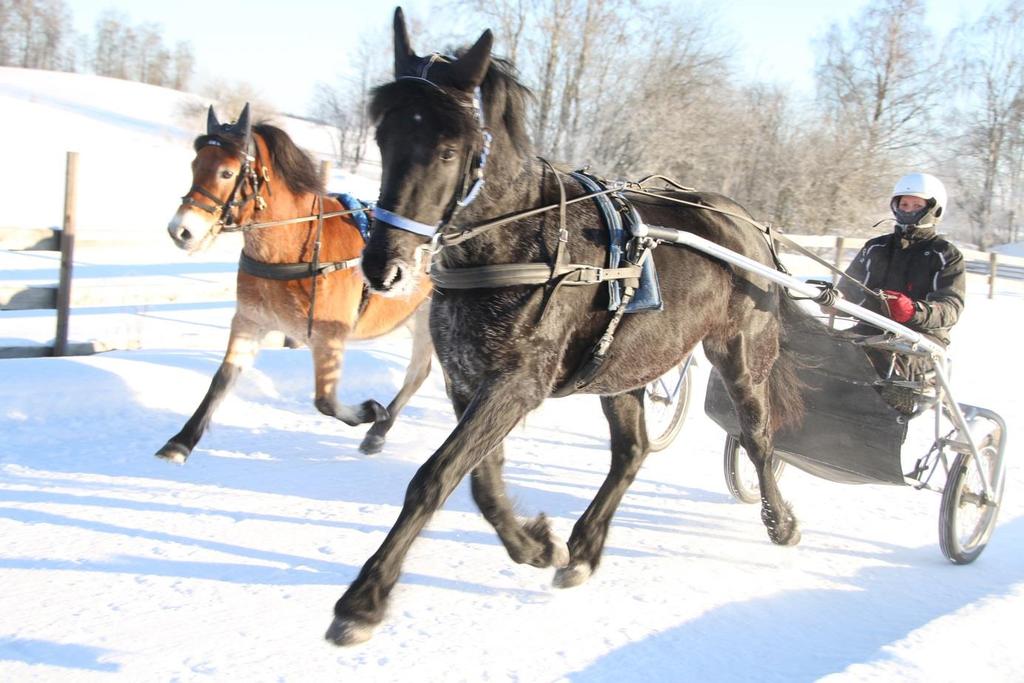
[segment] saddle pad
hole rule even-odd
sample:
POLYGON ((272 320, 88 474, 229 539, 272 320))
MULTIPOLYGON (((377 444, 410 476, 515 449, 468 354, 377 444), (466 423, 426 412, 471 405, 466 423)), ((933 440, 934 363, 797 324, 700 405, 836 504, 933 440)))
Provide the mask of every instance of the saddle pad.
POLYGON ((353 210, 360 209, 350 215, 363 238, 364 242, 368 240, 369 236, 370 223, 368 214, 366 210, 369 206, 368 204, 347 193, 333 193, 329 195, 336 199, 343 205, 346 210, 353 210))
MULTIPOLYGON (((609 233, 609 256, 608 267, 614 268, 623 266, 626 234, 620 213, 609 195, 598 195, 593 198, 600 210, 609 233)), ((663 309, 660 287, 653 258, 648 256, 643 265, 638 289, 625 309, 627 313, 652 310, 659 311, 663 309)), ((599 192, 605 189, 604 185, 596 179, 582 172, 574 172, 570 174, 589 192, 599 192)), ((612 280, 608 282, 609 294, 609 310, 617 310, 621 304, 622 282, 617 280, 612 280)), ((616 192, 614 198, 628 209, 627 217, 630 236, 632 226, 639 223, 640 219, 633 206, 616 192)))

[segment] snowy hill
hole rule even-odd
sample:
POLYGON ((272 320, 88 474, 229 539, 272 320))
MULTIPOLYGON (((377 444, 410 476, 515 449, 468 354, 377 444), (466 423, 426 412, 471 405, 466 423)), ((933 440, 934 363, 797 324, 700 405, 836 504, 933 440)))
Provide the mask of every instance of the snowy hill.
MULTIPOLYGON (((456 424, 436 369, 399 419, 382 454, 366 458, 356 449, 364 433, 315 411, 308 350, 265 350, 222 405, 188 463, 177 468, 152 455, 193 414, 222 358, 232 303, 83 310, 71 316, 75 335, 122 333, 144 347, 85 357, 0 360, 0 681, 494 681, 619 683, 629 681, 1019 681, 1024 679, 1024 651, 1019 644, 1024 601, 1024 482, 1018 443, 1024 420, 1018 356, 1022 282, 1001 279, 990 301, 983 276, 970 277, 965 315, 953 334, 954 384, 959 400, 993 409, 1008 421, 1009 445, 1006 493, 991 544, 975 564, 954 567, 941 556, 937 538, 939 495, 906 487, 836 485, 789 467, 779 485, 800 519, 803 539, 796 548, 769 543, 757 508, 732 501, 722 477, 723 433, 700 410, 709 364, 699 364, 689 416, 677 441, 647 460, 613 520, 601 566, 586 585, 564 591, 551 587, 552 572, 513 563, 475 507, 464 481, 413 546, 387 619, 368 644, 340 650, 322 640, 336 600, 392 527, 410 479, 456 424)), ((4 111, 1 225, 54 225, 60 223, 65 150, 82 153, 80 234, 143 234, 146 247, 129 255, 84 251, 75 271, 84 279, 139 278, 173 287, 208 278, 231 278, 238 244, 192 261, 171 246, 163 228, 190 182, 191 141, 204 123, 179 119, 181 105, 206 104, 193 95, 97 77, 0 69, 0 110, 4 111)), ((544 512, 565 539, 608 473, 608 432, 595 396, 548 400, 507 438, 505 477, 523 516, 544 512)), ((403 333, 348 346, 340 398, 390 400, 405 371, 410 341, 403 333)), ((0 314, 0 340, 46 340, 54 328, 46 313, 0 314)), ((52 278, 53 255, 4 254, 3 277, 27 282, 52 278)), ((302 120, 281 123, 315 154, 329 154, 329 133, 302 120)), ((376 196, 374 177, 336 175, 332 183, 366 197, 376 196)), ((925 452, 926 419, 915 421, 903 456, 910 463, 925 452)))
MULTIPOLYGON (((7 163, 0 165, 0 187, 15 190, 19 201, 0 203, 0 226, 37 227, 60 225, 63 208, 64 160, 68 150, 80 153, 79 198, 79 231, 84 237, 94 233, 145 233, 162 231, 190 183, 191 141, 205 130, 206 106, 218 104, 195 95, 155 86, 92 75, 0 67, 0 111, 4 111, 0 141, 7 163)), ((253 111, 254 121, 267 119, 285 129, 299 145, 321 160, 334 158, 332 129, 300 119, 268 117, 266 112, 253 111)), ((361 196, 376 198, 375 181, 336 172, 329 189, 340 184, 361 196)), ((229 120, 239 113, 217 110, 221 120, 229 120)))

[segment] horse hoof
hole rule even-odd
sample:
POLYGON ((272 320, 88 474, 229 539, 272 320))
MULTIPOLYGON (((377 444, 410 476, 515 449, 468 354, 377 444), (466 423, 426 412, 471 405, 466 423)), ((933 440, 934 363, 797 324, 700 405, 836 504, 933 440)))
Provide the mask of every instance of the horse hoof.
POLYGON ((362 411, 363 421, 376 423, 388 421, 390 417, 389 411, 377 401, 371 399, 366 401, 362 405, 362 411))
POLYGON ((335 617, 325 635, 325 639, 339 646, 350 646, 362 643, 370 639, 373 633, 373 626, 368 623, 335 617))
POLYGON ((571 566, 567 566, 557 570, 552 584, 557 588, 569 588, 578 586, 586 582, 592 574, 592 570, 588 564, 581 563, 571 566))
POLYGON ((799 543, 801 539, 801 533, 798 527, 794 525, 789 532, 784 534, 779 532, 778 530, 769 530, 769 537, 774 544, 782 546, 793 546, 799 543))
POLYGON ((550 541, 552 543, 551 554, 551 565, 557 569, 562 570, 568 567, 570 559, 570 554, 566 543, 553 534, 551 534, 550 541))
POLYGON ((556 568, 563 568, 569 564, 570 556, 567 544, 552 531, 547 517, 542 513, 525 524, 524 529, 531 538, 542 544, 542 551, 537 555, 519 560, 540 568, 552 566, 556 568))
POLYGON ((184 464, 190 454, 190 450, 181 444, 170 441, 155 453, 156 457, 178 464, 184 464))
POLYGON ((373 455, 381 452, 385 443, 385 437, 373 434, 367 434, 359 447, 360 452, 367 455, 373 455))

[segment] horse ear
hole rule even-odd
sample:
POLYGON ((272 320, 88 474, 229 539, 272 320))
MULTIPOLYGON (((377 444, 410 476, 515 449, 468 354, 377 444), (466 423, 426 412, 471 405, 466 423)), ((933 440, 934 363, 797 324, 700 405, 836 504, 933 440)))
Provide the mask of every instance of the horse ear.
POLYGON ((244 107, 235 126, 239 136, 245 141, 249 140, 251 133, 250 110, 250 104, 247 102, 244 107))
POLYGON ((465 91, 473 90, 481 84, 490 65, 491 52, 493 45, 493 34, 489 29, 484 32, 474 45, 460 58, 451 65, 451 77, 455 86, 465 91))
POLYGON ((396 79, 403 74, 405 66, 409 61, 416 58, 414 51, 412 50, 404 18, 404 14, 401 7, 397 7, 394 14, 393 28, 394 32, 394 51, 395 57, 394 70, 396 79))
POLYGON ((211 104, 208 110, 207 125, 207 135, 213 135, 217 133, 220 127, 220 123, 218 121, 212 105, 211 104))

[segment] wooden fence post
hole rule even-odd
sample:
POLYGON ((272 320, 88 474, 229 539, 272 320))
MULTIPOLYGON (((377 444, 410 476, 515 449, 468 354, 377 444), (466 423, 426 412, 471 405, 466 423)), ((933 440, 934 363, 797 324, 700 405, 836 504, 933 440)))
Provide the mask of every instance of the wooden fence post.
POLYGON ((60 274, 56 302, 57 316, 56 331, 53 352, 54 357, 66 355, 67 347, 70 307, 76 220, 78 152, 67 152, 63 223, 60 241, 61 251, 60 274))
POLYGON ((332 164, 330 160, 322 160, 320 168, 321 176, 323 183, 325 191, 328 189, 327 186, 329 182, 331 176, 332 168, 332 164))
POLYGON ((993 300, 997 274, 997 266, 998 254, 995 252, 990 252, 990 260, 989 291, 988 298, 993 300))

